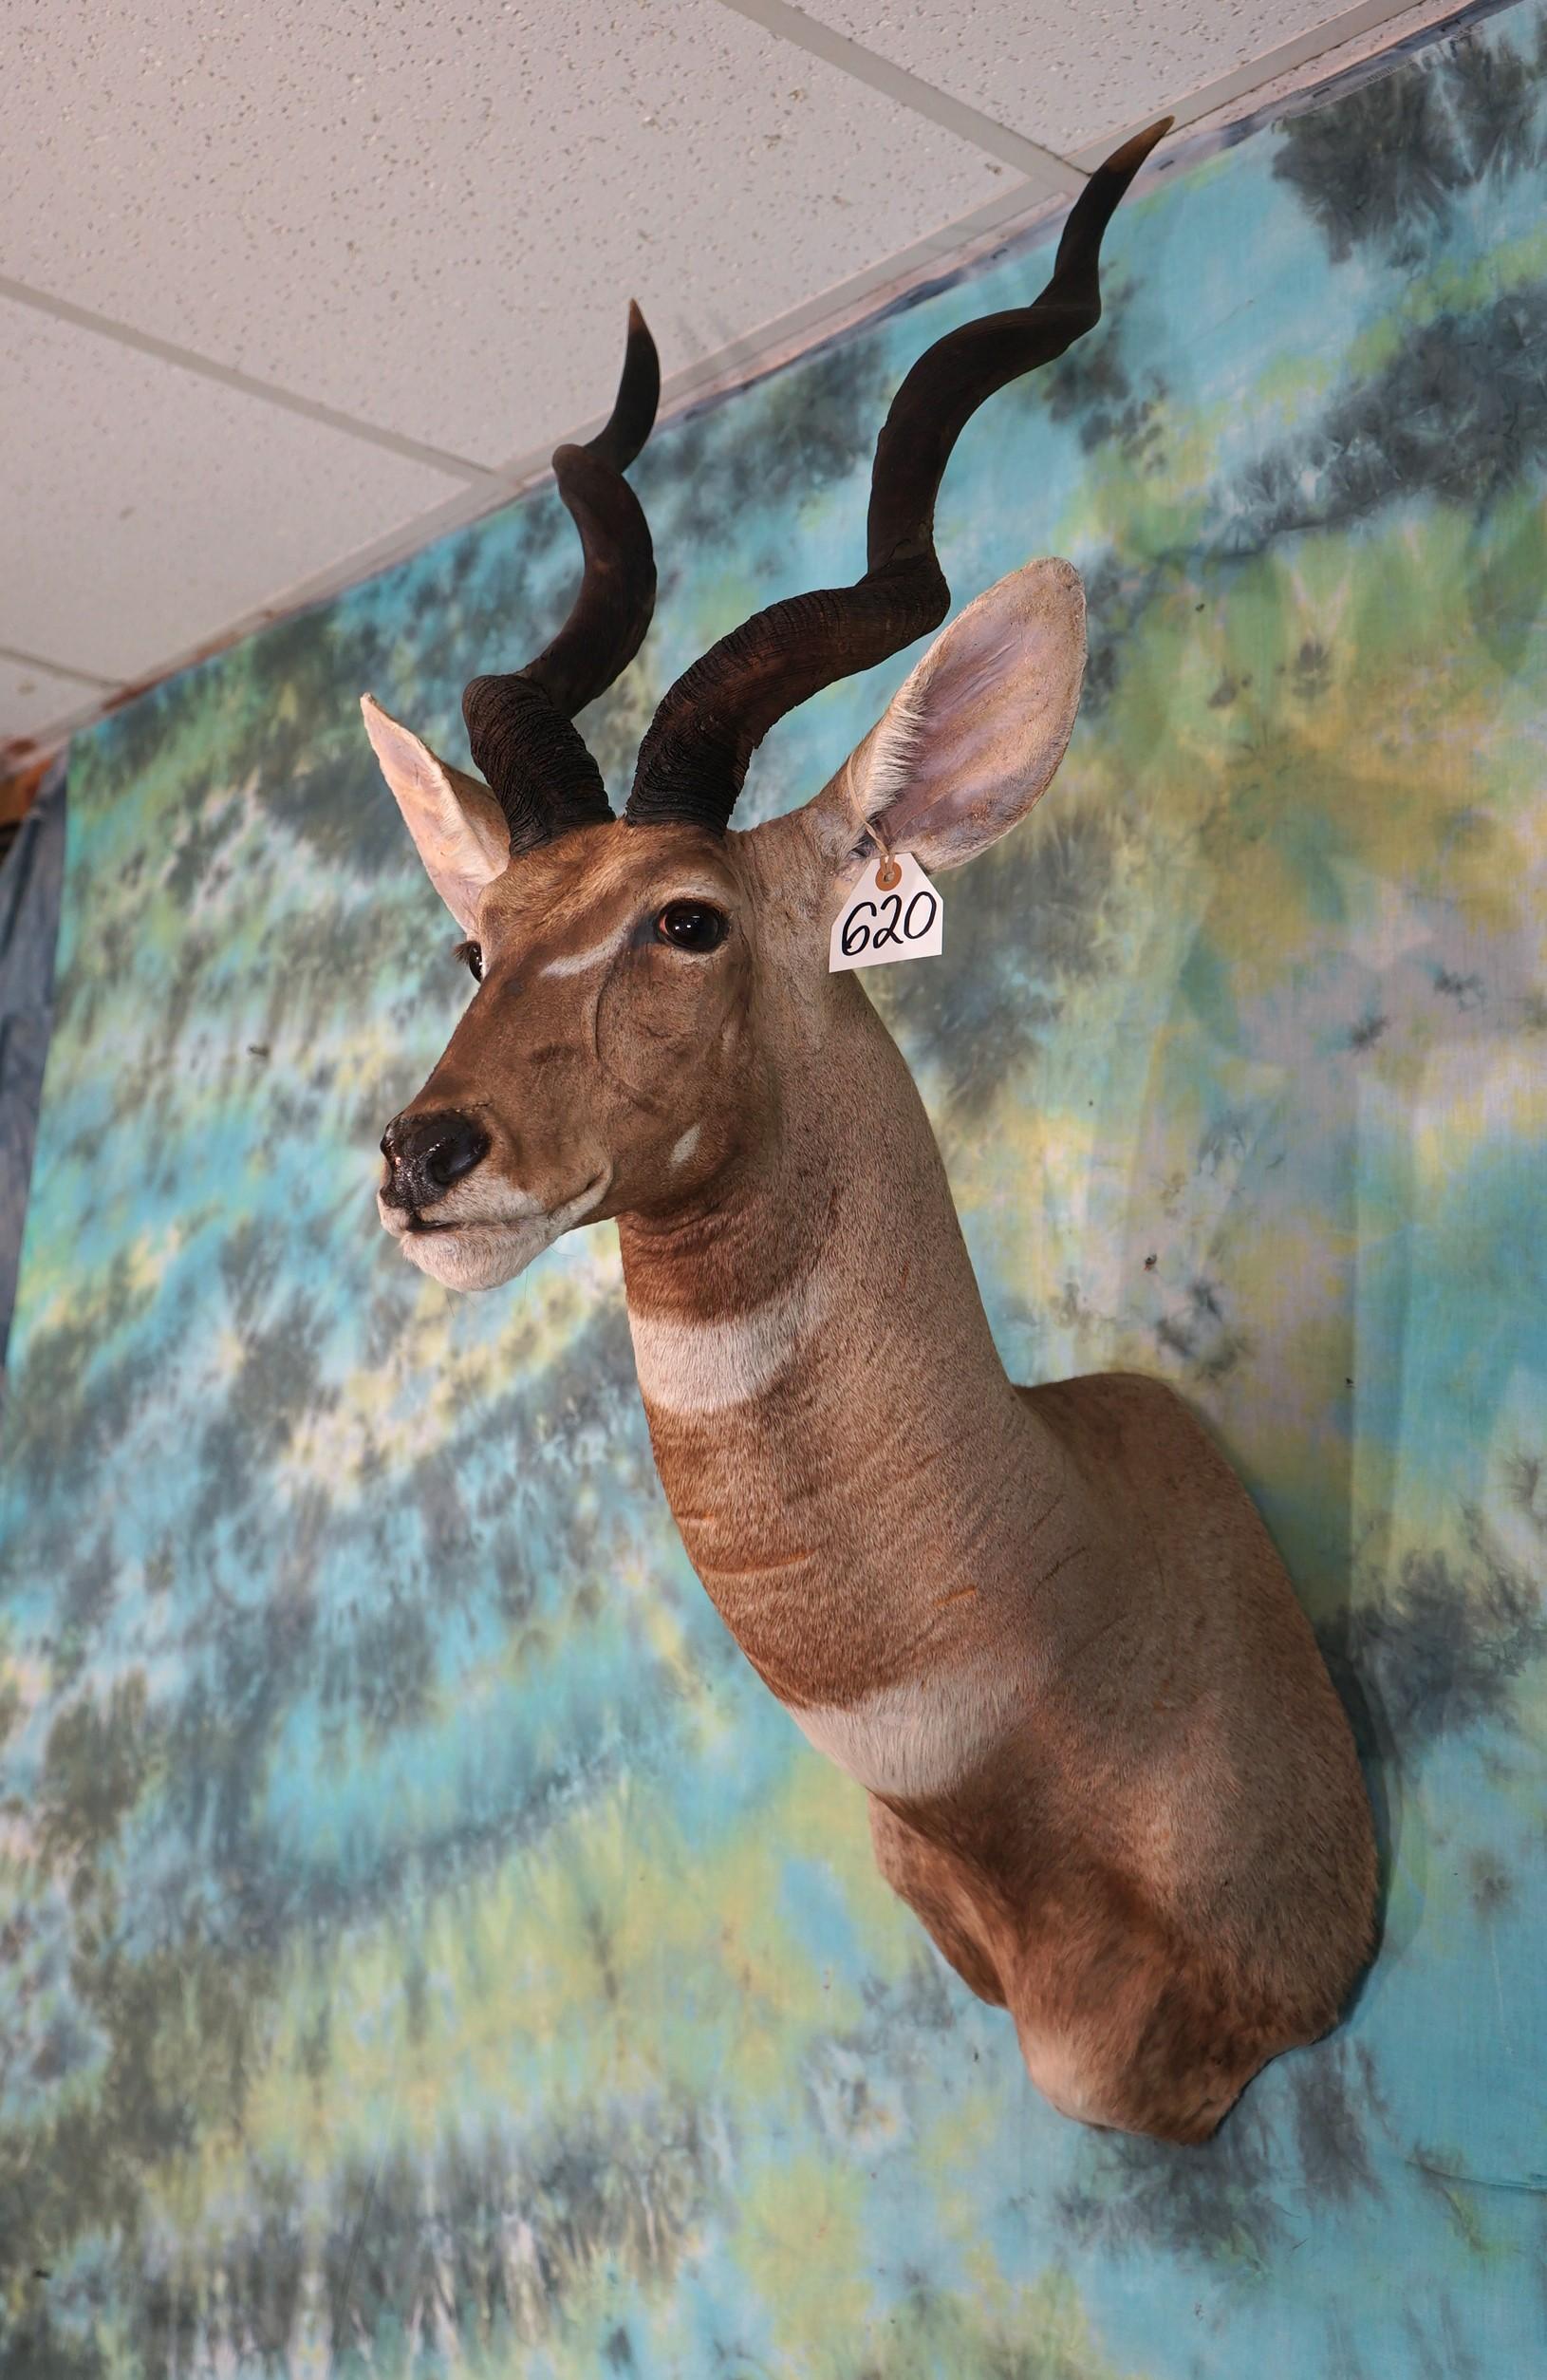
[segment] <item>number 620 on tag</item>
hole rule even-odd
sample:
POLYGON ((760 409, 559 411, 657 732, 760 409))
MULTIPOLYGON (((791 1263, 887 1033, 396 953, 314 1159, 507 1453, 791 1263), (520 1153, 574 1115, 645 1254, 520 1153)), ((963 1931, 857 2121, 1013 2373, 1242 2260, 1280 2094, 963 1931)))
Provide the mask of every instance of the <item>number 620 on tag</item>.
POLYGON ((834 972, 941 954, 942 947, 942 906, 940 895, 911 853, 894 853, 891 867, 867 868, 860 883, 834 922, 829 941, 829 972, 834 972))

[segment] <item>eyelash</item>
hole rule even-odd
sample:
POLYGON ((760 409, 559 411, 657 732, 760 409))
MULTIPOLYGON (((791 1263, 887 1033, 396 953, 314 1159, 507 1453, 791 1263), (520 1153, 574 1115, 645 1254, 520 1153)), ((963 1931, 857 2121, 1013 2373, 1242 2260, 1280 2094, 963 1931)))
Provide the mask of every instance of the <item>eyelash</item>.
POLYGON ((456 946, 453 955, 455 961, 466 964, 475 982, 481 983, 483 979, 483 964, 481 946, 476 941, 464 941, 456 946))

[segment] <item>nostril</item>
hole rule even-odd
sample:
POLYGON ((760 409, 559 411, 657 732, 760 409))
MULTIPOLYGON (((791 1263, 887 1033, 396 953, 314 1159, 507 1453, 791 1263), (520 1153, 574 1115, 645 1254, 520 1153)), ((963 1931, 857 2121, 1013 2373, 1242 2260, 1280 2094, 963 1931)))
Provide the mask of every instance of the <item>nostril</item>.
POLYGON ((380 1144, 390 1173, 386 1194, 394 1205, 416 1210, 434 1205, 457 1183, 478 1165, 491 1148, 490 1136, 475 1119, 457 1111, 440 1110, 424 1113, 404 1112, 390 1122, 380 1144))
POLYGON ((450 1119, 457 1128, 436 1141, 425 1153, 423 1161, 426 1174, 439 1188, 448 1188, 476 1166, 487 1153, 490 1144, 487 1134, 464 1117, 450 1119))

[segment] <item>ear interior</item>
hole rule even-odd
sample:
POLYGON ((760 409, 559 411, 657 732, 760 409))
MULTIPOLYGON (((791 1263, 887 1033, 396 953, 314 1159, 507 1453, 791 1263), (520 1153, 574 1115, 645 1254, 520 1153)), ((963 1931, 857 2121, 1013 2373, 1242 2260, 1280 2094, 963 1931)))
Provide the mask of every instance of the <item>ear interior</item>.
POLYGON ((1062 560, 1037 560, 997 583, 948 626, 923 657, 846 771, 849 820, 857 827, 873 825, 889 849, 913 851, 926 869, 956 866, 1001 836, 1023 817, 1051 781, 1068 745, 1078 705, 1086 657, 1085 601, 1078 572, 1062 560))
POLYGON ((440 760, 419 737, 392 718, 367 694, 362 698, 362 711, 367 735, 429 876, 464 932, 475 932, 478 898, 486 885, 504 872, 509 863, 509 827, 494 796, 477 779, 440 760))

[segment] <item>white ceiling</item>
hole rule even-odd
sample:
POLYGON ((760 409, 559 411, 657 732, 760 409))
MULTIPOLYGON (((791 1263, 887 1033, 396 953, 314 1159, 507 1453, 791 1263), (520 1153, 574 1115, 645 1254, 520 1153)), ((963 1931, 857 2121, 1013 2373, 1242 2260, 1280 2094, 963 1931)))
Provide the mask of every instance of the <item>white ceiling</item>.
POLYGON ((812 11, 770 0, 103 0, 68 11, 52 0, 0 0, 0 739, 44 741, 114 695, 491 507, 539 473, 553 443, 596 422, 611 399, 628 296, 644 306, 677 402, 772 359, 888 288, 1066 198, 1118 135, 1168 110, 1191 124, 1366 50, 1444 8, 1370 0, 1334 14, 1319 0, 820 0, 812 11))

